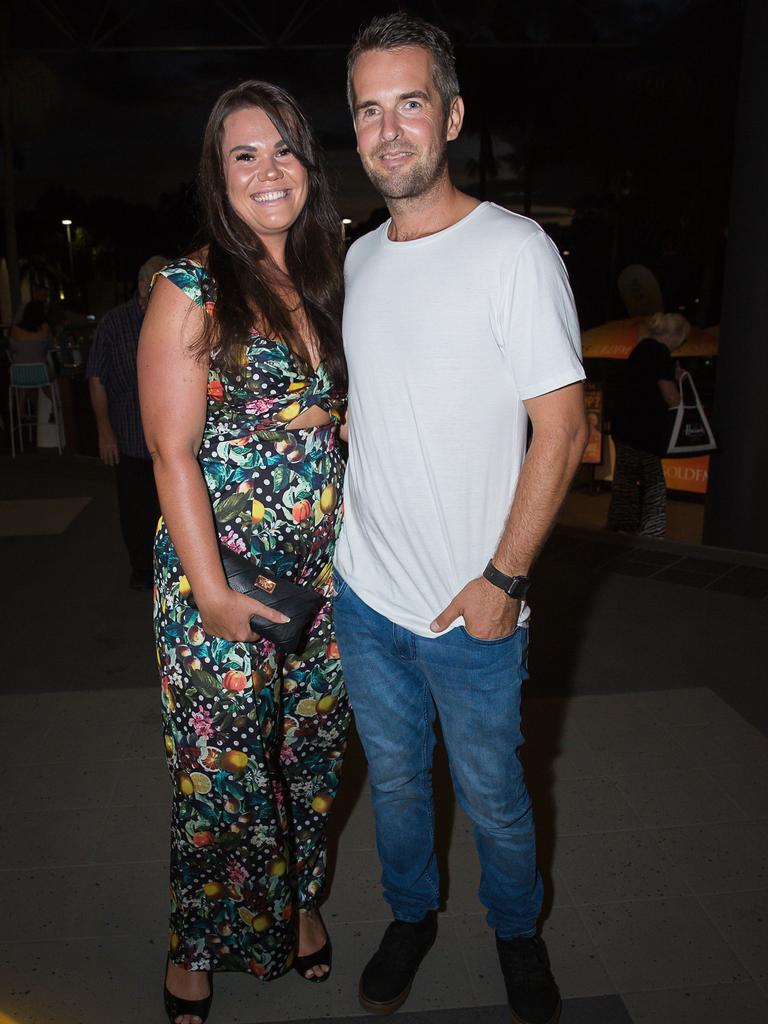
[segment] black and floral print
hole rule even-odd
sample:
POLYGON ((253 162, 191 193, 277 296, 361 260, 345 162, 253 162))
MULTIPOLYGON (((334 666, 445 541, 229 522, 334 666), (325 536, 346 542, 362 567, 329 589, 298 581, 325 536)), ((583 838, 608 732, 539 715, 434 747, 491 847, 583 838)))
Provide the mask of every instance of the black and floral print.
MULTIPOLYGON (((295 949, 297 910, 312 908, 322 891, 325 871, 325 823, 338 787, 349 716, 328 599, 311 625, 303 652, 285 657, 266 640, 253 644, 227 641, 207 634, 190 599, 190 586, 162 518, 155 541, 155 625, 161 678, 165 743, 174 789, 172 824, 170 953, 174 961, 191 969, 236 970, 271 979, 288 969, 295 949)), ((199 457, 220 539, 232 549, 330 598, 333 547, 340 528, 343 461, 337 442, 336 424, 342 402, 321 366, 311 375, 296 366, 286 345, 254 334, 235 374, 210 369, 207 418, 199 457), (333 419, 331 425, 290 431, 290 422, 311 405, 321 405, 333 419)), ((161 272, 211 314, 215 308, 215 287, 200 264, 182 259, 161 272)))

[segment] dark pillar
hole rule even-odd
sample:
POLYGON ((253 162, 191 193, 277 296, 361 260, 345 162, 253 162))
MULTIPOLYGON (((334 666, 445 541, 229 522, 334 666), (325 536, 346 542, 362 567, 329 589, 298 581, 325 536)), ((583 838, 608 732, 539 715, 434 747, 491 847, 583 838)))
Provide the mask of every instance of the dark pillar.
POLYGON ((715 398, 714 427, 723 453, 711 458, 709 487, 705 507, 704 542, 708 544, 768 553, 768 59, 768 4, 763 0, 748 0, 745 14, 744 37, 735 140, 720 345, 715 398))

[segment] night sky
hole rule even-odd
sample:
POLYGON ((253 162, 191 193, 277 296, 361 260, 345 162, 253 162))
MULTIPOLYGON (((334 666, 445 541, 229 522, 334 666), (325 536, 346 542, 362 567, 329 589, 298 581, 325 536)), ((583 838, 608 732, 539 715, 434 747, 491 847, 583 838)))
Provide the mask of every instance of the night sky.
MULTIPOLYGON (((100 0, 12 2, 8 5, 6 66, 13 87, 16 203, 22 257, 42 252, 51 262, 62 261, 60 217, 72 216, 78 231, 78 260, 97 259, 111 248, 119 277, 139 253, 185 248, 195 221, 191 195, 204 123, 220 91, 249 76, 277 82, 296 94, 324 142, 341 215, 362 222, 380 202, 360 170, 345 100, 345 51, 360 24, 397 6, 363 3, 140 2, 120 5, 100 0)), ((456 42, 460 79, 468 111, 464 134, 451 150, 454 175, 462 187, 522 210, 527 199, 537 219, 569 220, 572 211, 607 211, 622 221, 620 259, 668 260, 673 248, 692 264, 706 262, 705 250, 722 231, 727 201, 731 138, 737 84, 742 4, 737 0, 480 0, 474 3, 411 3, 407 8, 446 27, 456 42)))

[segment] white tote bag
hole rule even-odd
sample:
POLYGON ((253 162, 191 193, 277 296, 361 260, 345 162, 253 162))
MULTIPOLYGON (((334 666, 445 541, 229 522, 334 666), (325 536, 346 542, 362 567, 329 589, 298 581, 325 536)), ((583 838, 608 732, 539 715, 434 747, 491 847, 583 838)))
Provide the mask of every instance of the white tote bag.
POLYGON ((711 453, 718 448, 709 423, 704 411, 696 387, 689 372, 683 372, 679 381, 681 400, 676 409, 670 410, 670 415, 674 417, 666 457, 685 457, 711 453))

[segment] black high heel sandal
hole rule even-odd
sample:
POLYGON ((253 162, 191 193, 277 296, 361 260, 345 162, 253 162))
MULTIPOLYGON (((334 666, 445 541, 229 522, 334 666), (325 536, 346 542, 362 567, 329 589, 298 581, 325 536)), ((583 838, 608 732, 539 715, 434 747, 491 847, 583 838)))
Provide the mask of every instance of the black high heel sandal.
POLYGON ((202 1022, 206 1021, 210 1011, 213 996, 212 971, 207 971, 210 990, 209 994, 206 998, 199 1000, 186 1000, 174 995, 168 990, 166 982, 168 965, 171 960, 167 957, 163 988, 164 992, 164 1005, 169 1018, 170 1024, 175 1024, 177 1017, 186 1015, 197 1016, 202 1022))
POLYGON ((295 970, 299 973, 303 980, 313 983, 323 983, 329 979, 332 969, 332 946, 330 938, 323 922, 326 935, 326 942, 320 949, 311 954, 303 956, 295 956, 293 966, 295 970), (328 971, 320 976, 314 975, 307 976, 307 971, 318 965, 328 965, 328 971))

